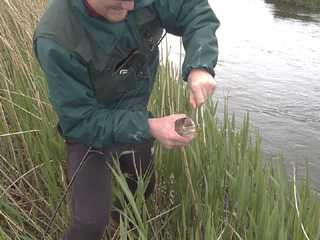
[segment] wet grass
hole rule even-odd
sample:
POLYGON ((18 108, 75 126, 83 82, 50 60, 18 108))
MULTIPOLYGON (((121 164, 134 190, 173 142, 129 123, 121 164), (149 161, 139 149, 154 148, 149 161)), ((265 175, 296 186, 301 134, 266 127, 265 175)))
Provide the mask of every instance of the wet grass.
MULTIPOLYGON (((320 202, 319 194, 313 191, 307 179, 297 184, 295 178, 289 180, 280 157, 278 161, 271 162, 263 159, 259 134, 251 131, 249 114, 243 118, 241 126, 237 126, 235 116, 230 114, 225 103, 225 114, 223 120, 216 117, 216 103, 210 102, 198 113, 201 130, 191 145, 183 149, 168 151, 156 145, 157 185, 155 193, 149 201, 144 201, 143 194, 146 184, 144 179, 140 179, 136 197, 129 193, 124 177, 116 166, 113 171, 117 189, 115 195, 124 205, 120 230, 121 239, 173 239, 257 239, 261 240, 280 239, 300 240, 305 239, 320 239, 320 202), (130 223, 135 229, 128 233, 127 227, 130 223)), ((27 0, 23 1, 4 1, 0 9, 0 239, 14 239, 21 240, 38 239, 46 227, 53 210, 67 185, 65 170, 64 144, 55 129, 56 117, 48 100, 46 82, 32 54, 31 43, 33 30, 44 1, 27 0)), ((185 87, 178 79, 176 70, 167 62, 161 66, 150 104, 150 108, 158 117, 175 112, 191 112, 185 98, 185 87)), ((67 202, 63 203, 47 239, 59 239, 68 222, 69 214, 67 202)))

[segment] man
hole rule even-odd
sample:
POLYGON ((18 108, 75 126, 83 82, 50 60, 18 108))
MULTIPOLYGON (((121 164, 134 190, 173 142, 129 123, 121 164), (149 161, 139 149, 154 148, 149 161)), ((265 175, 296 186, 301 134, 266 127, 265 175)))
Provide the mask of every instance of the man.
MULTIPOLYGON (((111 173, 107 165, 116 153, 119 158, 121 170, 129 176, 128 185, 133 193, 136 189, 136 169, 140 169, 138 174, 150 174, 150 181, 144 197, 147 197, 153 192, 154 184, 153 160, 152 151, 153 139, 158 140, 165 148, 173 148, 185 146, 192 140, 192 136, 180 136, 175 130, 175 120, 186 116, 182 114, 175 114, 154 119, 146 109, 159 61, 158 45, 164 29, 168 32, 182 37, 186 53, 183 69, 183 79, 188 82, 190 93, 189 102, 195 108, 201 106, 215 90, 214 70, 218 53, 215 32, 219 23, 206 0, 51 0, 35 32, 34 39, 35 52, 48 81, 50 100, 59 118, 59 131, 66 141, 68 152, 68 174, 70 179, 83 158, 87 160, 80 170, 72 187, 72 195, 73 223, 63 239, 74 240, 89 240, 101 239, 108 222, 111 206, 111 173)), ((112 221, 119 221, 119 214, 112 212, 112 221)))

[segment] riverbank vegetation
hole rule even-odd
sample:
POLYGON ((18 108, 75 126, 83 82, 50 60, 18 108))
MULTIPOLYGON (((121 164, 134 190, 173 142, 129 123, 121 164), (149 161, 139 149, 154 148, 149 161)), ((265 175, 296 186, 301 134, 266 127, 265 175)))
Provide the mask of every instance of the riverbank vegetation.
POLYGON ((301 7, 310 10, 316 10, 314 11, 320 10, 320 0, 266 0, 266 2, 269 2, 277 4, 285 4, 289 6, 297 7, 301 7))
MULTIPOLYGON (((146 202, 142 199, 146 181, 140 178, 137 196, 132 196, 128 190, 124 178, 115 166, 113 173, 117 189, 115 197, 120 199, 124 206, 119 234, 121 239, 139 239, 143 240, 198 239, 243 239, 254 240, 286 239, 295 240, 320 238, 320 195, 312 189, 307 177, 298 184, 294 176, 289 180, 281 160, 271 162, 263 159, 259 134, 251 131, 249 115, 244 116, 241 126, 237 126, 234 114, 230 116, 226 103, 224 119, 218 119, 216 115, 216 104, 212 102, 207 104, 197 115, 202 129, 192 144, 184 149, 168 151, 157 145, 155 150, 157 167, 157 187, 152 199, 146 202), (130 232, 126 230, 129 224, 136 229, 130 232), (128 201, 122 201, 125 195, 128 201)), ((42 0, 13 0, 4 2, 0 10, 0 240, 14 239, 21 240, 39 239, 47 225, 55 207, 68 183, 66 179, 64 145, 55 128, 56 117, 48 100, 46 82, 32 53, 32 33, 39 15, 45 4, 42 0)), ((191 112, 184 97, 186 93, 184 86, 177 79, 177 71, 167 62, 160 67, 158 78, 150 104, 150 108, 158 117, 175 112, 191 112)), ((58 240, 68 223, 69 213, 68 205, 65 200, 46 239, 58 240)))

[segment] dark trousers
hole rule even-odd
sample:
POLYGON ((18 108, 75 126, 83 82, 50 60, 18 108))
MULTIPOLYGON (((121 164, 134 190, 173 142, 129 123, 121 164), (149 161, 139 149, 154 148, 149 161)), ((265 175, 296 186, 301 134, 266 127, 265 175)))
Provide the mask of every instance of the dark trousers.
MULTIPOLYGON (((112 165, 112 157, 118 157, 121 171, 127 176, 127 182, 130 189, 134 194, 137 187, 137 174, 143 176, 149 174, 150 181, 145 194, 146 199, 153 191, 155 184, 155 179, 153 157, 153 143, 147 142, 142 144, 124 145, 102 150, 93 149, 88 153, 86 161, 80 170, 72 186, 71 198, 72 202, 72 222, 70 227, 64 236, 64 240, 100 240, 103 236, 109 221, 110 213, 112 205, 112 174, 110 168, 112 165)), ((85 145, 78 143, 71 143, 67 143, 68 161, 68 175, 69 181, 89 148, 85 145)), ((112 214, 114 220, 118 220, 117 214, 112 214)))

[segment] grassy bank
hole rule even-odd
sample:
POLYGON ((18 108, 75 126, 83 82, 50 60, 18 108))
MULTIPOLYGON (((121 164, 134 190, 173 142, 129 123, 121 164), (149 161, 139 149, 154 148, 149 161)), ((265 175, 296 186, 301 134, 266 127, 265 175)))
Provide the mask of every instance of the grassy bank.
POLYGON ((267 2, 272 2, 276 4, 286 4, 289 6, 301 7, 310 10, 320 10, 320 0, 267 0, 267 2))
MULTIPOLYGON (((149 202, 143 201, 142 193, 145 186, 143 179, 139 182, 139 190, 136 197, 130 195, 123 177, 115 167, 114 174, 118 190, 115 195, 121 200, 125 194, 129 200, 125 207, 120 231, 122 239, 132 239, 135 234, 140 240, 149 239, 243 239, 254 240, 286 239, 295 240, 320 238, 320 204, 319 195, 311 190, 308 180, 302 181, 298 187, 294 180, 288 181, 281 159, 277 162, 264 162, 261 151, 259 134, 251 134, 249 116, 245 116, 241 127, 236 126, 235 116, 229 114, 226 106, 224 119, 217 119, 215 115, 216 104, 208 103, 199 116, 201 131, 191 146, 180 150, 168 151, 156 145, 156 160, 158 173, 156 193, 149 202), (137 227, 136 231, 127 233, 126 228, 129 222, 137 227)), ((32 54, 31 43, 33 30, 44 3, 39 0, 13 0, 4 2, 0 9, 0 207, 0 240, 12 239, 23 240, 38 239, 46 227, 53 210, 66 187, 64 144, 55 129, 56 117, 48 101, 46 82, 32 54)), ((189 112, 186 102, 184 85, 176 81, 176 71, 168 64, 164 64, 160 69, 158 78, 150 104, 150 109, 158 116, 176 112, 189 112)), ((53 225, 49 239, 59 239, 68 222, 68 209, 65 201, 53 225)))

